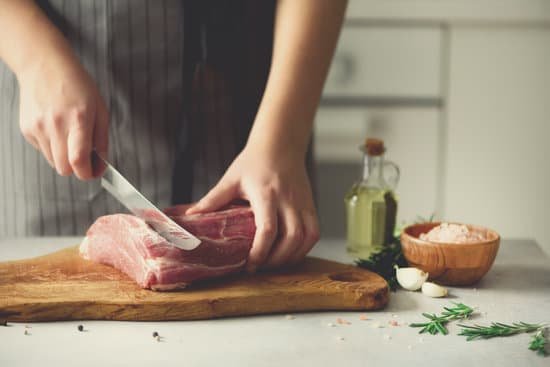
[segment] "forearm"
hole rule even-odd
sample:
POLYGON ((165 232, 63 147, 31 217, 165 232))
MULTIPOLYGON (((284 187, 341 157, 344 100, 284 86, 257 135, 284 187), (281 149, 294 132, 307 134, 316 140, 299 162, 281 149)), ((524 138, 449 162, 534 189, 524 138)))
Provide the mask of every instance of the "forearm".
POLYGON ((311 132, 314 118, 330 63, 339 34, 347 2, 346 0, 278 0, 275 22, 273 54, 270 72, 263 98, 247 145, 268 149, 267 153, 291 152, 293 154, 305 155, 311 132))
POLYGON ((19 78, 29 70, 36 68, 43 67, 46 63, 50 64, 54 63, 69 66, 74 62, 75 57, 68 43, 61 33, 49 20, 33 0, 0 0, 0 28, 4 30, 0 35, 0 57, 19 78))

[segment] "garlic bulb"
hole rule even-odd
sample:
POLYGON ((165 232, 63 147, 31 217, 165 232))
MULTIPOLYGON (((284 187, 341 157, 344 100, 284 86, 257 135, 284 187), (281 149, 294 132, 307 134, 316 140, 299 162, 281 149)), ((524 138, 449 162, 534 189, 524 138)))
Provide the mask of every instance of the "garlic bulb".
POLYGON ((428 273, 414 267, 400 268, 396 267, 396 277, 399 284, 406 290, 415 291, 421 288, 423 284, 428 278, 428 273))
POLYGON ((439 297, 445 297, 448 293, 448 292, 447 288, 431 282, 425 282, 422 286, 422 293, 430 297, 438 298, 439 297))

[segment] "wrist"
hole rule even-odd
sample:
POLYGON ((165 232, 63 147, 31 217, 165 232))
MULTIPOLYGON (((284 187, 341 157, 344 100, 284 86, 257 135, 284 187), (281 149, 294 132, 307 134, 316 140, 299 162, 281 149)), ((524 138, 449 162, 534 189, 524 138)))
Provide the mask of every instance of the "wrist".
POLYGON ((245 146, 244 150, 255 156, 264 157, 271 160, 275 160, 293 163, 301 163, 305 162, 305 158, 307 151, 309 139, 305 140, 292 134, 292 130, 288 131, 274 131, 271 129, 253 129, 245 146))

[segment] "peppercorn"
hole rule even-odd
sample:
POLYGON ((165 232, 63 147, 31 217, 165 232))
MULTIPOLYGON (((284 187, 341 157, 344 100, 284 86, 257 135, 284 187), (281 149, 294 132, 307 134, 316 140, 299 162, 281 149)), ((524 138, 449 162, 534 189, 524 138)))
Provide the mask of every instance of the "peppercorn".
POLYGON ((78 331, 82 332, 84 329, 83 325, 78 325, 78 331))
POLYGON ((154 331, 156 332, 153 332, 152 336, 155 338, 157 338, 159 336, 158 332, 154 331))

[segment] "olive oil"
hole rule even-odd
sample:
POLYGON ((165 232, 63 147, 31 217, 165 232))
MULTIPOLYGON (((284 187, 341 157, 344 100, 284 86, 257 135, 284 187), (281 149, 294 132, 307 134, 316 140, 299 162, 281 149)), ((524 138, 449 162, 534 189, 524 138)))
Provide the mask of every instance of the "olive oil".
POLYGON ((393 231, 395 226, 397 209, 397 198, 393 191, 399 179, 399 168, 391 162, 384 162, 383 154, 385 150, 382 141, 375 139, 367 139, 366 144, 360 148, 364 153, 364 161, 362 179, 354 184, 347 193, 344 200, 346 209, 347 229, 347 250, 350 255, 359 259, 366 259, 371 255, 382 250, 385 245, 391 243, 393 239, 393 231), (383 174, 383 167, 391 166, 395 173, 387 182, 383 174))

